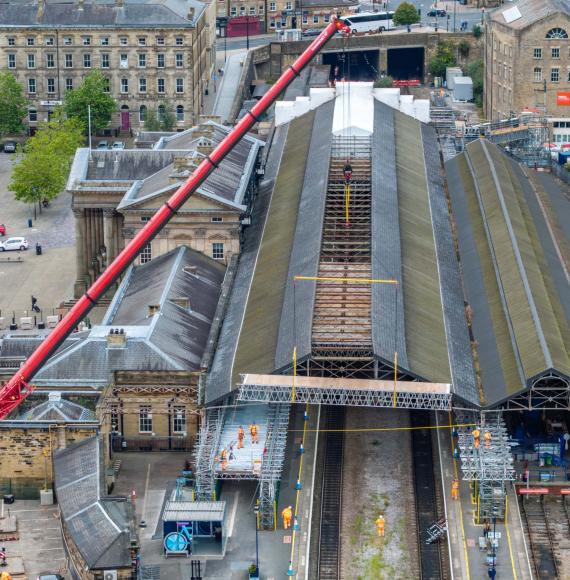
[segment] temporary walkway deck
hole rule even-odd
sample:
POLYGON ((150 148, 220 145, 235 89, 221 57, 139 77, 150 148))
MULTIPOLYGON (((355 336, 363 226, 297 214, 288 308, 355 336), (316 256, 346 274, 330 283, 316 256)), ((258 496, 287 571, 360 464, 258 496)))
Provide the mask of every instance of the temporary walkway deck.
POLYGON ((451 408, 451 389, 450 384, 398 381, 395 386, 393 381, 381 380, 297 376, 244 374, 242 378, 238 398, 242 401, 256 401, 270 403, 285 403, 289 402, 334 405, 397 407, 412 409, 446 410, 451 408))

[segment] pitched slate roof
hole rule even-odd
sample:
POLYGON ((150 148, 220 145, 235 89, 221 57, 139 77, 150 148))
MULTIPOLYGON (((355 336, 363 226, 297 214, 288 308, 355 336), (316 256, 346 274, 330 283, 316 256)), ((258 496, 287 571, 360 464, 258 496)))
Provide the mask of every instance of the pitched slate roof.
MULTIPOLYGON (((246 208, 245 195, 254 170, 259 149, 263 146, 263 141, 246 134, 236 145, 213 172, 197 190, 198 194, 241 211, 246 208)), ((183 156, 194 160, 197 166, 206 157, 195 149, 203 143, 216 147, 228 134, 231 129, 208 120, 204 125, 211 130, 211 137, 194 135, 202 127, 195 127, 181 133, 161 138, 152 151, 146 151, 149 158, 155 155, 165 156, 172 151, 178 150, 177 157, 183 156), (181 151, 188 151, 184 155, 181 151)), ((183 173, 175 182, 171 182, 170 176, 175 172, 174 163, 170 162, 152 174, 148 174, 144 179, 135 181, 118 206, 119 211, 145 203, 179 187, 185 178, 189 176, 190 172, 183 173)))
POLYGON ((0 4, 0 26, 13 27, 52 27, 83 28, 102 27, 133 28, 137 27, 190 28, 194 27, 197 20, 205 9, 205 3, 195 0, 123 0, 123 6, 118 6, 117 0, 85 0, 81 6, 79 0, 46 0, 43 11, 39 13, 37 0, 3 0, 0 4), (194 8, 193 18, 189 18, 189 8, 194 8))
POLYGON ((75 545, 80 552, 90 569, 107 569, 126 568, 132 565, 129 547, 134 534, 129 523, 133 522, 132 504, 124 500, 105 498, 101 492, 101 484, 103 477, 101 471, 101 456, 99 438, 95 436, 61 450, 54 451, 55 489, 63 521, 75 545), (117 517, 119 510, 121 515, 117 517))
POLYGON ((82 406, 67 400, 60 398, 59 393, 50 393, 48 400, 43 402, 20 415, 16 420, 35 421, 57 421, 74 422, 95 421, 96 417, 95 412, 82 406))
POLYGON ((521 30, 547 17, 561 12, 567 15, 570 14, 570 0, 519 0, 515 3, 505 3, 503 6, 492 12, 490 18, 494 21, 503 25, 517 30, 521 30), (511 16, 515 8, 519 11, 520 17, 513 19, 509 18, 509 13, 505 18, 505 13, 510 12, 511 16))
MULTIPOLYGON (((154 371, 181 370, 194 371, 200 368, 201 359, 205 349, 225 273, 224 265, 192 249, 182 246, 143 265, 131 267, 126 275, 109 308, 101 325, 95 326, 81 338, 70 343, 68 347, 59 350, 38 373, 34 378, 34 384, 42 386, 79 386, 104 387, 108 382, 113 372, 119 370, 143 370, 154 371), (107 336, 111 329, 122 329, 127 337, 125 348, 108 347, 107 336), (148 306, 158 306, 158 312, 150 317, 148 306), (184 304, 185 299, 189 299, 189 307, 184 304)), ((18 344, 6 338, 12 356, 16 356, 18 344)))
POLYGON ((555 245, 551 234, 552 228, 563 233, 556 222, 563 224, 570 220, 570 203, 559 205, 557 212, 549 212, 551 224, 547 224, 537 195, 520 166, 500 151, 498 147, 482 139, 469 145, 464 153, 447 163, 447 169, 453 213, 455 217, 466 297, 473 314, 473 333, 477 344, 480 373, 486 404, 494 405, 527 389, 534 379, 552 370, 565 377, 570 377, 570 355, 567 348, 570 343, 570 287, 560 251, 564 252, 564 243, 555 245))

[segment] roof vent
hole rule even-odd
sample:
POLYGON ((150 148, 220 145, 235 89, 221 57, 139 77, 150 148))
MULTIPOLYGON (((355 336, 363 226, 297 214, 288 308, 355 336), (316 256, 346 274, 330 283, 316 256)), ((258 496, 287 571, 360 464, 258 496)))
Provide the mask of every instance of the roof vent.
POLYGON ((49 392, 48 397, 49 402, 52 403, 59 403, 61 400, 61 393, 59 392, 49 392))
POLYGON ((173 298, 172 297, 171 302, 185 309, 186 310, 190 310, 190 301, 189 297, 179 297, 177 298, 173 298))
POLYGON ((198 270, 197 266, 184 266, 183 269, 184 272, 190 274, 196 275, 198 270))
POLYGON ((107 348, 122 348, 126 347, 127 336, 123 328, 119 329, 111 329, 107 337, 107 348))
POLYGON ((148 317, 154 316, 156 314, 160 312, 160 304, 155 304, 153 305, 148 305, 148 317))

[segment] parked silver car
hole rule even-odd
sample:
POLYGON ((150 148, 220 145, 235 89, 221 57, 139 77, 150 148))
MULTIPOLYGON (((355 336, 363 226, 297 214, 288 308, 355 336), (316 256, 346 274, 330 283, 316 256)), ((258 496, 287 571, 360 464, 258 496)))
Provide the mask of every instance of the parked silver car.
POLYGON ((29 244, 27 240, 23 237, 11 237, 4 241, 0 242, 0 252, 9 251, 21 251, 29 249, 29 244))

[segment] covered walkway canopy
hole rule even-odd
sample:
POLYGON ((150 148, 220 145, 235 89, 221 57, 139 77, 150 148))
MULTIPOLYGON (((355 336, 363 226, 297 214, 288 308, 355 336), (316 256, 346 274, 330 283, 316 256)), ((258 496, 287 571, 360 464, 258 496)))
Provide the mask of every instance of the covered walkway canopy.
POLYGON ((434 383, 398 381, 395 386, 394 381, 365 379, 346 379, 346 378, 245 374, 242 378, 238 399, 244 401, 256 401, 272 403, 283 403, 292 402, 313 404, 363 406, 399 407, 411 409, 417 408, 439 410, 447 410, 451 408, 451 385, 442 383, 434 383))

